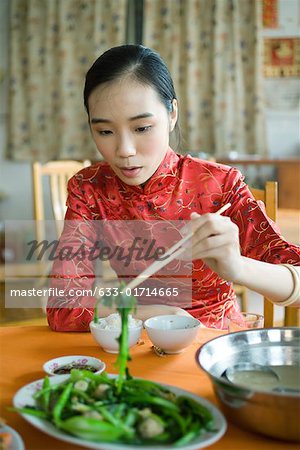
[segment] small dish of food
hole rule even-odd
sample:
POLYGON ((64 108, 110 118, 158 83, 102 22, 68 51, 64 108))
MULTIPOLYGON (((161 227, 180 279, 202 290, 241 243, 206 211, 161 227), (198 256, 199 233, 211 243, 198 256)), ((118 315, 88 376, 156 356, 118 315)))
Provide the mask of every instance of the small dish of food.
POLYGON ((77 355, 72 355, 70 356, 63 356, 52 359, 46 362, 43 366, 45 372, 50 375, 64 375, 69 374, 72 369, 88 370, 94 373, 99 374, 105 370, 106 364, 101 360, 97 358, 89 356, 77 355))

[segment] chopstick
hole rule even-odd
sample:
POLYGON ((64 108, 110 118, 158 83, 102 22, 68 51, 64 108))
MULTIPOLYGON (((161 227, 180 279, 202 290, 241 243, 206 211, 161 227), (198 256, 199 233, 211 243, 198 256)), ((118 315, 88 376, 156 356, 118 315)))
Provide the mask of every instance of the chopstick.
MULTIPOLYGON (((133 289, 143 282, 152 275, 164 267, 186 250, 185 246, 182 249, 182 245, 186 242, 193 236, 194 232, 192 232, 180 240, 175 244, 167 251, 161 256, 166 259, 156 261, 153 263, 140 274, 131 281, 125 288, 133 289)), ((229 202, 220 208, 215 214, 220 215, 228 209, 231 205, 229 202)))

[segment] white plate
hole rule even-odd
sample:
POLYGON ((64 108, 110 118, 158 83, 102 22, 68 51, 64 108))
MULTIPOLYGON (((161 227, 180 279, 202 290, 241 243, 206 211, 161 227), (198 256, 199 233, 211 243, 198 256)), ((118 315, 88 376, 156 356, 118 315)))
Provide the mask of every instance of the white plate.
MULTIPOLYGON (((225 418, 219 410, 211 403, 205 399, 177 387, 163 384, 163 386, 178 395, 184 395, 193 399, 210 410, 214 418, 214 428, 219 431, 213 432, 206 432, 188 444, 177 448, 183 450, 197 450, 208 446, 219 440, 225 433, 227 426, 225 418)), ((68 434, 58 429, 48 421, 29 415, 21 414, 26 421, 41 431, 60 440, 83 446, 87 448, 102 450, 137 450, 137 446, 127 445, 118 443, 96 442, 84 440, 68 434)), ((26 405, 34 405, 34 400, 32 396, 37 390, 41 389, 43 382, 43 378, 21 388, 15 395, 13 401, 15 407, 23 407, 26 405)), ((148 450, 173 450, 174 446, 166 445, 154 446, 143 446, 148 450)), ((69 375, 57 375, 50 378, 51 384, 56 384, 61 382, 69 377, 69 375)))
POLYGON ((0 428, 0 432, 4 432, 9 433, 12 435, 12 444, 10 448, 10 450, 25 450, 24 443, 20 435, 14 429, 7 425, 1 425, 0 428))

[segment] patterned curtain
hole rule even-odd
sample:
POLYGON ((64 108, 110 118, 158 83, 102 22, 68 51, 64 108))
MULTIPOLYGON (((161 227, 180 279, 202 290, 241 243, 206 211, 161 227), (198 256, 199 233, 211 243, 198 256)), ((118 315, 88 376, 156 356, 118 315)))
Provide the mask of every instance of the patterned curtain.
POLYGON ((10 0, 10 73, 8 157, 17 160, 38 160, 95 158, 96 152, 92 142, 83 103, 83 87, 85 73, 95 58, 108 48, 125 42, 127 0, 10 0))
POLYGON ((179 100, 180 120, 184 142, 183 152, 195 153, 204 152, 215 157, 227 155, 231 152, 242 154, 265 154, 266 150, 262 92, 263 88, 262 68, 261 9, 261 1, 244 0, 145 0, 144 17, 144 44, 157 50, 166 61, 172 75, 179 100))

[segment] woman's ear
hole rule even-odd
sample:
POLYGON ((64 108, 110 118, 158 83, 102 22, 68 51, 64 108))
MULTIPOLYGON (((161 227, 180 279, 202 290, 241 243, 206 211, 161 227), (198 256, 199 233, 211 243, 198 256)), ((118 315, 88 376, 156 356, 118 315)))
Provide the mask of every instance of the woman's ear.
POLYGON ((176 99, 173 99, 172 102, 172 110, 169 115, 169 125, 170 127, 169 132, 172 132, 176 124, 178 116, 178 104, 176 99))

